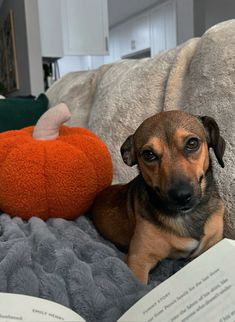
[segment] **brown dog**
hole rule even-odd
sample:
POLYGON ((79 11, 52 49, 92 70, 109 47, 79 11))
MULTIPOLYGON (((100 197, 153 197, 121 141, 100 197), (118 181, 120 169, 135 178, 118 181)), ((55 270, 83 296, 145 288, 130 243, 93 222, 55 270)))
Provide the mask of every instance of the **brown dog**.
POLYGON ((225 148, 225 141, 220 135, 219 128, 216 122, 210 117, 196 117, 181 111, 170 111, 157 114, 145 120, 139 127, 133 135, 129 136, 122 146, 121 151, 124 162, 130 166, 137 164, 140 172, 138 176, 128 184, 111 186, 105 190, 97 197, 92 212, 94 224, 103 236, 117 245, 128 249, 127 264, 142 283, 147 283, 149 271, 155 266, 157 262, 167 257, 172 258, 194 257, 202 253, 221 239, 223 232, 223 223, 224 205, 218 193, 213 177, 211 164, 208 149, 212 147, 220 165, 225 167, 222 159, 225 148))

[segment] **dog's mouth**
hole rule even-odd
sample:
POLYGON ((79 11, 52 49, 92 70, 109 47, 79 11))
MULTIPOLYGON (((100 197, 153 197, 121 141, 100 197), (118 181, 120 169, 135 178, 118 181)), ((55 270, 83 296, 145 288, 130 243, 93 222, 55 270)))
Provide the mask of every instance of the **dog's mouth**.
POLYGON ((198 203, 196 203, 193 205, 181 206, 173 204, 169 204, 169 201, 168 203, 165 207, 166 212, 172 215, 179 214, 187 214, 192 212, 198 203))
POLYGON ((194 206, 183 206, 185 207, 181 207, 177 208, 177 211, 185 214, 190 212, 196 207, 194 206))
POLYGON ((179 214, 187 214, 193 211, 200 202, 200 196, 196 196, 192 197, 190 201, 186 203, 181 204, 181 203, 174 201, 173 201, 166 196, 163 196, 161 193, 159 188, 155 188, 157 189, 154 189, 156 194, 158 198, 159 205, 164 211, 170 215, 179 214))

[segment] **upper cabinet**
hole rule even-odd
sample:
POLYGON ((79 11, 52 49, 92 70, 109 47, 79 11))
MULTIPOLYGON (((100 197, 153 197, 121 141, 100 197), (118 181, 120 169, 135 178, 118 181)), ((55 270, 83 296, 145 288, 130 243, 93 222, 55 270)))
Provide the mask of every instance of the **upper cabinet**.
POLYGON ((150 47, 150 43, 149 22, 149 16, 147 12, 137 16, 120 25, 115 28, 116 34, 117 39, 118 37, 119 49, 119 53, 120 57, 122 57, 133 53, 138 52, 150 47))
POLYGON ((108 17, 107 0, 38 0, 38 6, 40 30, 41 35, 42 57, 61 57, 67 55, 108 55, 108 17))
POLYGON ((64 30, 64 47, 65 55, 104 55, 108 53, 108 17, 107 0, 62 0, 62 9, 64 21, 63 20, 64 30))
POLYGON ((40 29, 41 44, 42 56, 45 57, 62 57, 64 54, 63 35, 62 22, 61 24, 62 19, 62 15, 61 6, 60 0, 38 0, 39 25, 40 29))
POLYGON ((165 3, 157 6, 151 10, 150 15, 151 26, 150 30, 151 48, 151 56, 155 55, 162 51, 176 47, 177 41, 177 35, 176 12, 176 3, 173 1, 169 1, 165 3))
POLYGON ((120 54, 119 33, 119 29, 117 28, 113 28, 115 29, 111 29, 109 33, 109 55, 104 56, 104 63, 111 63, 114 61, 118 61, 120 58, 120 54))
POLYGON ((175 47, 177 42, 176 0, 170 0, 156 6, 115 27, 110 30, 110 55, 105 58, 104 62, 111 62, 123 58, 134 56, 134 57, 138 56, 138 53, 145 52, 147 56, 150 48, 151 56, 155 55, 162 51, 175 47))

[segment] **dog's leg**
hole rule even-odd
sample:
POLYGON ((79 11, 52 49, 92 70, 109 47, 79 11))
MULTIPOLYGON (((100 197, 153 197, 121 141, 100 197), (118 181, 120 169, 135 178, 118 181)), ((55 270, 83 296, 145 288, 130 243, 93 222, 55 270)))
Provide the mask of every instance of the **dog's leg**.
POLYGON ((221 201, 219 209, 209 218, 205 225, 204 230, 204 235, 201 240, 199 245, 195 252, 190 256, 192 257, 196 257, 200 255, 200 254, 204 252, 218 242, 223 238, 223 225, 224 209, 224 205, 222 201, 221 201))
POLYGON ((166 238, 162 235, 160 230, 152 224, 146 221, 142 221, 137 223, 135 231, 130 243, 128 254, 125 261, 129 267, 135 275, 142 283, 147 284, 149 271, 157 264, 157 262, 167 257, 171 250, 171 246, 166 238))
POLYGON ((159 260, 163 258, 163 257, 158 259, 156 255, 154 254, 148 253, 148 247, 143 247, 144 245, 140 247, 137 246, 133 240, 132 241, 130 247, 130 251, 128 255, 127 254, 126 262, 128 266, 134 274, 142 283, 146 284, 148 283, 148 279, 149 271, 157 264, 159 260))
POLYGON ((128 254, 125 261, 129 267, 135 275, 142 283, 147 284, 149 271, 160 261, 168 257, 171 258, 181 258, 188 257, 192 250, 196 248, 198 244, 198 241, 190 237, 183 237, 177 236, 162 229, 148 221, 138 216, 135 231, 130 243, 128 254))

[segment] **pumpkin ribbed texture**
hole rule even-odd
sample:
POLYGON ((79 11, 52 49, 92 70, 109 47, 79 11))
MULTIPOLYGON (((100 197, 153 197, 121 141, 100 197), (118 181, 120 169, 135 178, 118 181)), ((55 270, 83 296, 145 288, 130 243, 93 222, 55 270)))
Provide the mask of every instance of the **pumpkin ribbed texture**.
POLYGON ((74 219, 88 210, 97 194, 112 183, 112 165, 111 158, 107 149, 103 142, 94 134, 87 129, 79 128, 71 128, 61 125, 59 137, 54 140, 45 141, 32 139, 32 133, 33 127, 29 127, 21 130, 4 132, 0 134, 0 206, 1 210, 13 216, 19 216, 24 219, 28 219, 33 216, 37 216, 45 220, 54 217, 59 217, 67 219, 74 219))

